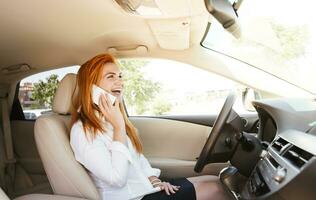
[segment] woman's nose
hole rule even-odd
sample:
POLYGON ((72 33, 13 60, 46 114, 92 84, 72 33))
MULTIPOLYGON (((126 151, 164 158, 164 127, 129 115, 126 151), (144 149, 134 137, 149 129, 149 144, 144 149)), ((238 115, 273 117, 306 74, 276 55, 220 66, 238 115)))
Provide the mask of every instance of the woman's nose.
POLYGON ((122 79, 121 78, 117 78, 115 82, 115 85, 122 86, 122 88, 124 84, 122 79))

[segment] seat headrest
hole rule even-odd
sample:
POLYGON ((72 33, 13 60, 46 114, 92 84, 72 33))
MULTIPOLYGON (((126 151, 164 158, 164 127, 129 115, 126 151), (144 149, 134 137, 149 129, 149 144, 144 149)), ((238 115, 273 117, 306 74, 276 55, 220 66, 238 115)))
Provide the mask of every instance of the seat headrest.
MULTIPOLYGON (((55 96, 53 102, 53 106, 52 108, 53 112, 60 114, 66 115, 71 113, 73 107, 72 103, 72 99, 73 93, 76 88, 76 74, 70 73, 69 73, 61 80, 56 91, 55 96)), ((76 89, 74 96, 76 96, 77 92, 77 90, 76 89)))

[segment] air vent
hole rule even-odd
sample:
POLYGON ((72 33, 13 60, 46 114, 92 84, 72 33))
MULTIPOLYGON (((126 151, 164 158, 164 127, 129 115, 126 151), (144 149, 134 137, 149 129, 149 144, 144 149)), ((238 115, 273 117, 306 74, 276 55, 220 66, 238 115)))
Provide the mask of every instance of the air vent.
POLYGON ((284 147, 289 145, 289 143, 285 140, 282 138, 278 138, 277 140, 273 142, 272 147, 273 149, 279 153, 281 153, 282 150, 284 150, 284 147))
POLYGON ((295 166, 299 168, 303 167, 313 156, 312 154, 306 151, 301 149, 301 148, 294 146, 293 146, 287 150, 284 155, 285 158, 289 161, 295 166))

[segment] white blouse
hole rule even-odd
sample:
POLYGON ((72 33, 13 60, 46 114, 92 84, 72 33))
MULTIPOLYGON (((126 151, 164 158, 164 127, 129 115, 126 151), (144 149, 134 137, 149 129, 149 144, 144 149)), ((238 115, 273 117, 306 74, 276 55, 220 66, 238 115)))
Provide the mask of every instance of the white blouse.
POLYGON ((97 135, 95 139, 87 138, 84 131, 83 126, 81 121, 77 121, 73 126, 71 130, 70 141, 76 160, 82 164, 87 169, 90 176, 94 182, 103 200, 128 200, 132 199, 137 200, 141 199, 144 195, 160 191, 159 187, 154 188, 147 177, 154 176, 160 177, 160 169, 152 168, 143 154, 138 154, 132 144, 131 141, 127 135, 127 145, 117 141, 113 141, 113 128, 110 123, 106 122, 106 132, 97 135))

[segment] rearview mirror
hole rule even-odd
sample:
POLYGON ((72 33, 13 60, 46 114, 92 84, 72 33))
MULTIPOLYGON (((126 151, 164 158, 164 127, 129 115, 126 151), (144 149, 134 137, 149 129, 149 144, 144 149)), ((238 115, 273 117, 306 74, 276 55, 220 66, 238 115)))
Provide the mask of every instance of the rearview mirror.
POLYGON ((240 38, 241 34, 241 30, 239 25, 238 20, 237 12, 234 7, 235 4, 231 4, 229 0, 205 0, 205 5, 208 11, 213 17, 217 19, 217 20, 224 28, 226 30, 230 33, 236 38, 240 38))

